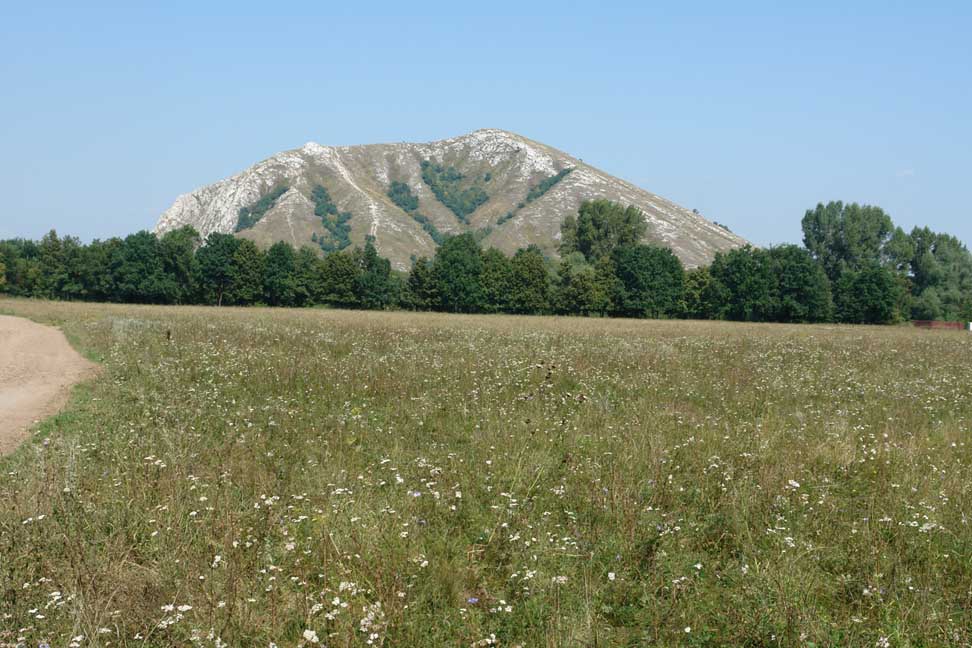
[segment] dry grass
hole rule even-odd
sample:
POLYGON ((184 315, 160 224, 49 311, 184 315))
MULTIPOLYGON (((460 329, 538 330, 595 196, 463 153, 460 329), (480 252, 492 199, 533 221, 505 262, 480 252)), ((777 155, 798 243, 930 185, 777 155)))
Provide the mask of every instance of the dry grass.
POLYGON ((0 465, 0 645, 172 645, 291 646, 303 644, 408 646, 817 645, 905 646, 968 645, 972 642, 972 536, 965 508, 972 482, 968 438, 972 416, 972 335, 906 329, 299 311, 81 305, 6 300, 0 310, 62 325, 74 344, 105 364, 99 379, 79 391, 70 410, 43 425, 39 438, 0 465))

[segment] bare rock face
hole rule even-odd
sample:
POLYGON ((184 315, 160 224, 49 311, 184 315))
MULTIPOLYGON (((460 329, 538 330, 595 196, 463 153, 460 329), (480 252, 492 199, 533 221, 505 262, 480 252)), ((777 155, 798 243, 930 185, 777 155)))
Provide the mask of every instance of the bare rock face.
POLYGON ((155 230, 158 234, 189 224, 205 236, 212 232, 234 233, 241 208, 250 208, 275 189, 287 188, 256 224, 238 233, 266 247, 279 240, 317 248, 316 241, 331 236, 314 209, 314 187, 324 187, 337 209, 350 213, 350 245, 362 245, 371 235, 379 251, 399 269, 408 269, 411 257, 432 256, 436 248, 429 225, 443 235, 478 230, 484 244, 509 253, 533 243, 549 255, 556 256, 561 222, 586 200, 605 199, 640 208, 647 222, 646 242, 669 246, 688 268, 709 263, 716 252, 745 245, 747 241, 685 208, 596 169, 560 151, 504 130, 485 129, 455 138, 424 144, 406 143, 335 147, 309 143, 298 149, 279 153, 232 177, 180 196, 161 216, 155 230), (460 178, 454 182, 460 190, 475 186, 487 199, 462 218, 439 199, 423 178, 422 161, 441 165, 460 178), (405 182, 418 200, 418 210, 405 211, 387 196, 391 182, 405 182), (567 168, 571 170, 538 197, 537 187, 567 168), (420 214, 427 222, 425 228, 415 214, 420 214))

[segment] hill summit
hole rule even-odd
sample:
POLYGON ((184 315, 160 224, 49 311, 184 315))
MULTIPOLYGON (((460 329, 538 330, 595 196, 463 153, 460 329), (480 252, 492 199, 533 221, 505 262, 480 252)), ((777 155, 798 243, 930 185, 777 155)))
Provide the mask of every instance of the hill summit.
POLYGON ((159 233, 190 224, 206 237, 210 232, 236 233, 265 247, 281 239, 297 246, 318 246, 326 252, 364 243, 368 236, 374 237, 377 249, 399 269, 408 269, 412 257, 431 256, 445 235, 475 231, 484 243, 508 253, 534 243, 547 254, 556 255, 562 221, 585 201, 602 198, 639 208, 647 221, 646 242, 669 246, 688 267, 709 263, 716 252, 744 245, 746 241, 694 212, 601 171, 561 151, 507 131, 487 129, 432 143, 400 143, 333 147, 312 143, 275 155, 234 176, 180 196, 161 216, 154 231, 159 233))

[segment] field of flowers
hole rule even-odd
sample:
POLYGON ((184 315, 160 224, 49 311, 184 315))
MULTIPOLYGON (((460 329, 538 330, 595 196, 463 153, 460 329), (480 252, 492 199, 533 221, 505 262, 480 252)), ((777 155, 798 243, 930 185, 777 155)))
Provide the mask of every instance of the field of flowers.
POLYGON ((0 646, 318 646, 966 646, 972 644, 972 444, 972 335, 911 329, 245 309, 110 306, 4 300, 0 311, 61 325, 76 347, 104 364, 100 376, 78 389, 68 410, 43 424, 34 440, 0 462, 0 646))

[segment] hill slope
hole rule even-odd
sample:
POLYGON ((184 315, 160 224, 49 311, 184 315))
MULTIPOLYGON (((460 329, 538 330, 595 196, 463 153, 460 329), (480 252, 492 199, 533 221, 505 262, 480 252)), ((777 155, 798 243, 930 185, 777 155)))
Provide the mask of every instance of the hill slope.
POLYGON ((594 168, 558 150, 503 130, 487 129, 450 139, 424 144, 401 143, 335 147, 309 143, 300 148, 279 153, 234 176, 178 197, 156 224, 158 234, 190 223, 204 236, 212 232, 235 232, 264 246, 279 240, 331 249, 363 244, 367 236, 374 236, 378 250, 400 269, 407 269, 411 256, 433 256, 438 237, 470 230, 480 232, 485 246, 494 246, 508 253, 532 243, 555 255, 561 222, 586 200, 603 198, 638 207, 645 215, 648 226, 646 240, 671 247, 688 267, 707 263, 717 251, 744 245, 746 241, 683 207, 594 168), (394 182, 397 191, 389 195, 394 182))

